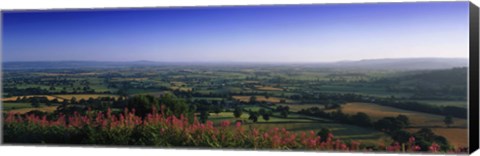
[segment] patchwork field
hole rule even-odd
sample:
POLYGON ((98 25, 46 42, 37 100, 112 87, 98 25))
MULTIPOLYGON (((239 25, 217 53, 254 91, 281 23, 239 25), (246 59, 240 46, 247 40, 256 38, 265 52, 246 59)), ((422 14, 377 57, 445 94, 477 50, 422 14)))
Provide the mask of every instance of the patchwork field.
MULTIPOLYGON (((394 117, 400 115, 400 114, 405 115, 408 117, 413 127, 414 126, 428 127, 437 126, 444 127, 445 125, 444 121, 444 116, 437 115, 419 112, 405 110, 391 107, 368 103, 348 103, 344 105, 343 104, 341 109, 344 113, 349 114, 355 114, 359 112, 363 112, 369 115, 373 120, 377 120, 386 117, 394 117)), ((466 127, 467 123, 466 119, 453 118, 454 123, 451 125, 454 126, 466 127)))
POLYGON ((257 123, 252 123, 248 118, 248 113, 243 113, 241 117, 237 119, 234 117, 232 112, 222 112, 218 114, 210 113, 209 119, 218 124, 219 122, 227 120, 231 121, 233 123, 238 120, 243 120, 248 122, 242 126, 249 128, 253 127, 261 129, 284 128, 287 130, 295 132, 307 132, 311 130, 315 132, 315 133, 319 131, 323 128, 327 128, 331 130, 335 135, 335 137, 344 140, 352 140, 361 141, 366 144, 374 144, 376 145, 380 143, 391 142, 391 138, 385 134, 381 132, 366 128, 355 126, 343 124, 331 123, 319 122, 314 120, 304 119, 295 119, 299 116, 294 116, 287 118, 283 118, 271 117, 270 120, 266 121, 260 117, 257 123))
MULTIPOLYGON (((274 97, 270 97, 266 98, 265 96, 256 96, 256 101, 261 102, 279 103, 280 103, 281 98, 274 97)), ((252 96, 232 96, 233 99, 238 100, 244 102, 249 102, 251 97, 252 96)), ((287 99, 286 102, 289 102, 287 99)))

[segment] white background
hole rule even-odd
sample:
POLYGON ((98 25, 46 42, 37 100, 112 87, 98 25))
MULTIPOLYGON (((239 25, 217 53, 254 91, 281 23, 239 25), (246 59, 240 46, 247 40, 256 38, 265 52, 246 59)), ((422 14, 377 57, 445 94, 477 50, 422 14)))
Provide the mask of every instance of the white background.
MULTIPOLYGON (((117 156, 140 156, 177 155, 200 156, 220 155, 227 156, 241 156, 252 155, 264 156, 268 155, 283 156, 291 155, 300 156, 315 156, 322 155, 331 156, 350 155, 354 156, 367 155, 389 155, 393 156, 402 154, 372 154, 360 153, 306 152, 290 152, 268 151, 210 150, 162 149, 140 148, 119 148, 111 147, 107 148, 95 147, 84 147, 78 146, 74 147, 44 146, 8 146, 2 145, 0 148, 0 156, 21 155, 47 155, 52 156, 56 155, 69 156, 88 156, 92 155, 117 156)), ((64 8, 93 8, 132 7, 175 6, 195 6, 218 5, 241 5, 264 4, 298 4, 321 3, 355 3, 378 2, 400 2, 427 1, 425 0, 175 0, 165 0, 161 1, 149 0, 0 0, 0 10, 25 9, 41 9, 64 8)), ((480 0, 472 0, 477 6, 480 5, 480 0)), ((478 151, 473 155, 480 155, 478 151)), ((436 1, 446 1, 444 0, 433 0, 436 1)))

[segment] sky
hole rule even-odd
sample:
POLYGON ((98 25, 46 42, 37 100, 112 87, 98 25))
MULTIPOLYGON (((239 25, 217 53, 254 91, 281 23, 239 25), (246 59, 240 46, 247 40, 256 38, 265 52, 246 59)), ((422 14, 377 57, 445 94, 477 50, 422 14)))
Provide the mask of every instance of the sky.
POLYGON ((468 20, 468 2, 423 2, 419 3, 386 3, 350 4, 290 5, 209 7, 193 7, 122 9, 45 10, 41 11, 5 11, 2 15, 2 58, 3 62, 20 61, 64 61, 68 60, 89 61, 137 61, 141 60, 171 62, 326 62, 386 58, 414 58, 423 57, 468 58, 469 25, 468 20))

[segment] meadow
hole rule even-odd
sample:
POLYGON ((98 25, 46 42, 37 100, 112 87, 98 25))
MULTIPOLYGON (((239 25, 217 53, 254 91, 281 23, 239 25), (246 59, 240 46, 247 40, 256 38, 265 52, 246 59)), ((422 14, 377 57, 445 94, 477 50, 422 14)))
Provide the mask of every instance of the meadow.
MULTIPOLYGON (((460 134, 466 130, 466 119, 459 115, 466 110, 466 97, 459 93, 450 94, 450 91, 467 86, 454 81, 431 81, 428 85, 415 88, 412 81, 423 82, 424 78, 440 73, 451 73, 457 77, 465 68, 413 71, 340 69, 328 69, 311 66, 279 65, 234 65, 220 66, 208 64, 205 65, 167 65, 135 66, 112 68, 85 68, 32 70, 26 69, 4 70, 2 104, 3 115, 16 114, 24 118, 34 115, 40 117, 45 116, 45 120, 54 122, 63 115, 78 113, 84 115, 89 111, 102 112, 109 110, 118 115, 126 108, 141 119, 147 118, 147 114, 156 111, 167 115, 186 116, 190 122, 197 120, 203 123, 211 122, 215 127, 225 122, 238 123, 245 129, 255 129, 263 131, 279 128, 298 135, 312 131, 314 135, 323 136, 328 132, 346 143, 357 142, 361 143, 363 148, 377 148, 380 144, 388 146, 408 145, 408 137, 415 136, 424 152, 434 143, 438 143, 443 151, 465 148, 468 136, 460 134), (408 117, 409 124, 398 129, 409 136, 397 137, 398 133, 377 128, 381 119, 398 116, 403 115, 408 117), (427 138, 421 133, 423 127, 434 133, 436 138, 427 138), (300 112, 313 108, 324 115, 314 115, 300 112), (414 104, 437 111, 433 112, 410 106, 414 104), (452 123, 447 125, 444 119, 451 116, 452 123), (363 113, 367 116, 357 117, 357 113, 363 113), (358 124, 357 120, 368 122, 365 124, 358 124), (451 112, 441 110, 456 110, 451 112), (451 84, 444 82, 455 82, 451 84)), ((3 134, 6 135, 16 135, 25 135, 16 133, 3 134)), ((439 79, 453 79, 449 77, 439 77, 439 79)), ((16 143, 14 139, 8 143, 16 143)), ((71 131, 79 134, 84 132, 71 131)))

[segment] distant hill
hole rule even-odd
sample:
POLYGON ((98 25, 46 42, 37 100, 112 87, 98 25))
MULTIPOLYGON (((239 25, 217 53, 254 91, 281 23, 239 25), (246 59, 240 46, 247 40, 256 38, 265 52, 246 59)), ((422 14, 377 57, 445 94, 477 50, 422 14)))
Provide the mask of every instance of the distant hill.
POLYGON ((323 68, 354 69, 381 70, 419 70, 442 69, 448 69, 456 67, 467 67, 468 63, 468 59, 450 58, 404 58, 400 59, 374 59, 355 61, 342 61, 330 63, 263 63, 259 62, 255 63, 230 62, 197 62, 199 63, 191 62, 160 62, 141 60, 143 61, 121 62, 84 61, 46 61, 24 62, 3 62, 3 70, 22 69, 59 69, 82 68, 114 68, 119 67, 142 66, 180 65, 194 65, 198 64, 209 65, 244 65, 257 66, 277 64, 282 65, 296 65, 308 67, 323 68))
POLYGON ((400 59, 372 59, 356 61, 343 61, 330 64, 326 66, 337 68, 375 69, 392 70, 417 70, 444 69, 448 69, 456 67, 468 67, 468 59, 456 58, 402 58, 400 59))
POLYGON ((147 66, 160 65, 163 63, 148 61, 144 61, 122 62, 112 62, 92 61, 34 61, 30 62, 3 62, 3 70, 14 70, 37 69, 65 69, 88 68, 117 68, 121 67, 142 66, 147 66))
POLYGON ((398 92, 406 92, 413 93, 413 98, 424 99, 443 99, 441 98, 449 99, 466 100, 467 94, 467 89, 468 81, 467 83, 468 69, 465 67, 461 68, 457 68, 436 70, 425 70, 411 71, 405 72, 403 76, 381 79, 372 83, 377 84, 382 84, 389 87, 388 88, 389 91, 398 92))

